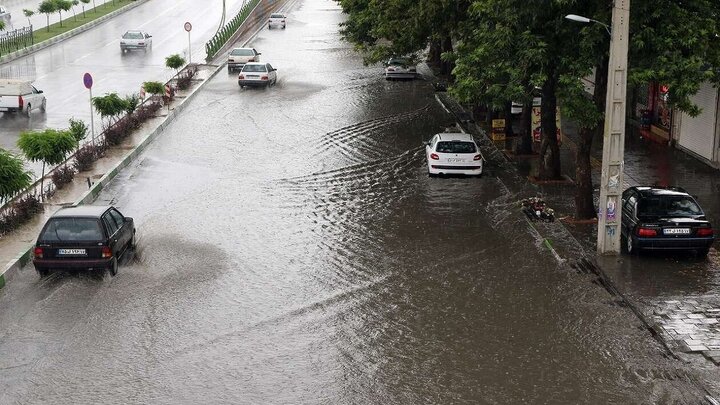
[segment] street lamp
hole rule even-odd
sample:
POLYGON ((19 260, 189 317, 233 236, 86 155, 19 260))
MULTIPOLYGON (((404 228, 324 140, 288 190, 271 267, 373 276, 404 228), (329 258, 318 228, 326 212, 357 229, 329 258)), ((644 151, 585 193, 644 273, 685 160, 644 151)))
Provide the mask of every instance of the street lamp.
POLYGON ((606 24, 600 21, 581 16, 573 14, 569 14, 565 16, 566 19, 578 22, 584 23, 588 23, 592 22, 601 25, 605 28, 609 35, 613 35, 611 33, 610 27, 606 24))
POLYGON ((597 250, 599 254, 616 254, 620 252, 620 232, 622 213, 621 202, 624 180, 623 168, 624 162, 624 149, 628 51, 630 6, 630 0, 615 0, 613 5, 612 18, 612 30, 605 24, 596 20, 572 14, 565 17, 570 20, 586 23, 594 22, 603 25, 611 36, 608 67, 608 74, 603 143, 602 171, 600 183, 600 195, 598 211, 598 223, 597 250))

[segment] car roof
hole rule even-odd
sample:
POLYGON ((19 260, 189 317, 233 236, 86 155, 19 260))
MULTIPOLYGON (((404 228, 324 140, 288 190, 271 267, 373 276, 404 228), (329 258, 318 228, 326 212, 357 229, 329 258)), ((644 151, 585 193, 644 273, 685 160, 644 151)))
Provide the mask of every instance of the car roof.
POLYGON ((635 190, 643 197, 658 196, 690 196, 685 190, 679 187, 675 187, 645 186, 636 186, 631 188, 635 190))
POLYGON ((127 30, 126 33, 141 33, 144 31, 138 30, 127 30))
POLYGON ((237 47, 232 49, 233 51, 236 50, 254 50, 254 48, 242 47, 237 47))
POLYGON ((474 143, 474 139, 471 134, 461 133, 439 133, 441 134, 436 134, 439 136, 439 140, 442 141, 454 141, 452 140, 461 141, 473 141, 474 143))
POLYGON ((62 208, 52 215, 52 218, 65 217, 99 217, 106 211, 113 207, 106 205, 101 206, 99 205, 79 205, 81 206, 70 207, 66 207, 62 208))
POLYGON ((251 65, 255 65, 264 66, 267 64, 264 62, 248 62, 244 65, 246 66, 251 65))

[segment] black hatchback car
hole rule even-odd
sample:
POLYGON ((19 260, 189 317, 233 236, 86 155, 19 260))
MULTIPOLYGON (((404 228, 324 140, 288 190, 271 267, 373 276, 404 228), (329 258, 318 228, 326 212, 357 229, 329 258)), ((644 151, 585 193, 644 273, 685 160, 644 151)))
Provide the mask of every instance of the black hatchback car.
POLYGON ((681 188, 677 187, 631 187, 624 191, 622 197, 622 224, 621 229, 623 242, 628 253, 632 254, 644 250, 694 250, 701 256, 706 256, 714 240, 713 229, 705 214, 695 199, 681 188))
POLYGON ((119 255, 135 245, 135 230, 133 218, 123 216, 117 209, 111 206, 95 206, 87 205, 82 206, 63 208, 57 211, 47 222, 40 233, 34 248, 33 264, 40 275, 45 276, 55 269, 81 268, 86 269, 106 269, 114 276, 117 272, 119 255))

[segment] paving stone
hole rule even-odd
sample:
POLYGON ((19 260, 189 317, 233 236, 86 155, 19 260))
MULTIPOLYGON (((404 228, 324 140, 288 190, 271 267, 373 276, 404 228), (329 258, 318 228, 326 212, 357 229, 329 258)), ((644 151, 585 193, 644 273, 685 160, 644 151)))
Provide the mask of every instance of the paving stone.
POLYGON ((701 319, 697 318, 689 318, 684 320, 684 322, 687 324, 704 324, 704 318, 701 319))
POLYGON ((720 365, 720 350, 707 350, 709 351, 704 351, 703 354, 706 358, 710 360, 716 365, 720 365))
POLYGON ((717 324, 719 323, 718 319, 710 318, 704 318, 703 321, 706 324, 717 324))
POLYGON ((700 345, 688 345, 689 351, 694 352, 708 351, 708 348, 704 345, 700 345))
POLYGON ((704 319, 705 317, 705 315, 700 313, 691 313, 686 315, 686 317, 690 319, 704 319))

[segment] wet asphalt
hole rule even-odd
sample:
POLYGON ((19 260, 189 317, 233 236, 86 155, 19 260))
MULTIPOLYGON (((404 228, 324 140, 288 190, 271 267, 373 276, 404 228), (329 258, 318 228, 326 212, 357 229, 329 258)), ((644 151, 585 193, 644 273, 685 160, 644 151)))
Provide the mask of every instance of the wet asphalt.
POLYGON ((287 30, 265 30, 251 43, 278 71, 278 85, 267 89, 239 89, 235 75, 220 72, 145 153, 102 192, 97 204, 110 203, 136 219, 139 249, 127 255, 117 277, 79 272, 57 273, 41 281, 29 266, 0 292, 0 403, 329 403, 335 404, 560 403, 701 403, 711 373, 672 359, 631 312, 602 288, 554 259, 516 207, 526 190, 520 177, 492 164, 481 178, 428 178, 421 144, 453 119, 437 102, 431 85, 424 80, 385 82, 378 66, 367 66, 337 32, 343 15, 333 0, 306 0, 292 6, 287 30))

